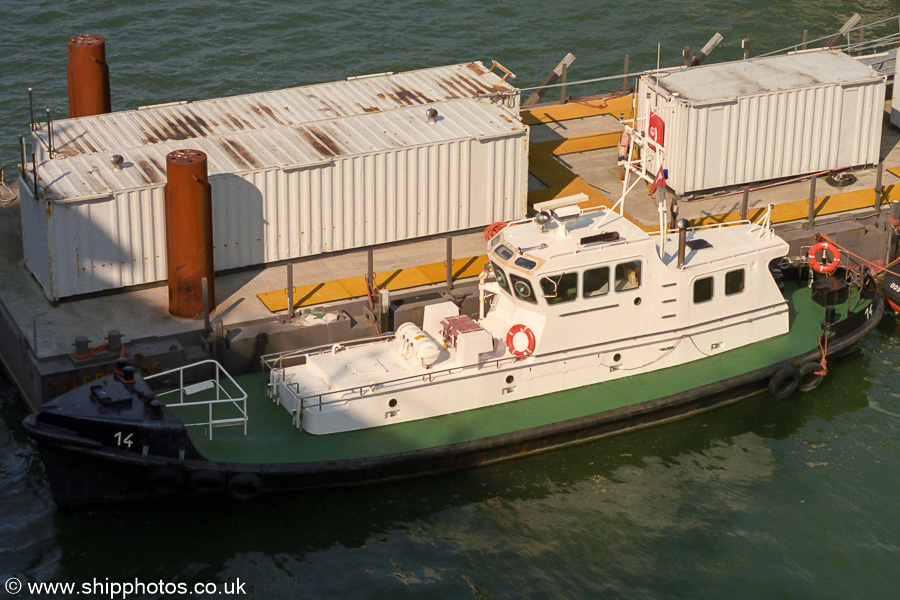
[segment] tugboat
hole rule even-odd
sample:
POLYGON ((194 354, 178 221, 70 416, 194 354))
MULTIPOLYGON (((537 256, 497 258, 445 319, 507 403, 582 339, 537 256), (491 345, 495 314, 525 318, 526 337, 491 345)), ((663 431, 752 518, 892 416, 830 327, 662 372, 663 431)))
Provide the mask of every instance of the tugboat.
POLYGON ((835 358, 849 351, 880 321, 884 307, 867 274, 842 268, 839 252, 825 242, 803 257, 788 257, 789 246, 771 229, 771 208, 758 220, 691 228, 683 221, 649 234, 613 209, 584 210, 573 204, 540 211, 535 217, 492 226, 486 233, 488 260, 479 285, 480 313, 467 316, 450 300, 426 306, 421 325, 409 322, 378 338, 263 356, 261 373, 233 378, 212 360, 147 377, 121 361, 114 374, 53 399, 23 422, 27 433, 38 442, 58 505, 169 494, 227 494, 243 500, 263 492, 376 483, 482 465, 685 417, 767 390, 778 401, 820 384, 835 358))

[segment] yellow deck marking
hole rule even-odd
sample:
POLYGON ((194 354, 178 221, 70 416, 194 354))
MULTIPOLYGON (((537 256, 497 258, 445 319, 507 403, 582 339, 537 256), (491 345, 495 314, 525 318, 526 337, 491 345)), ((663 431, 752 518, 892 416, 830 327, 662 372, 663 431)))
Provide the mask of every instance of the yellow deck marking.
POLYGON ((549 123, 606 114, 610 114, 618 117, 621 113, 627 118, 632 118, 632 94, 624 96, 606 99, 587 100, 582 102, 571 102, 567 104, 542 107, 536 107, 522 111, 523 122, 528 125, 533 125, 541 123, 549 123))
MULTIPOLYGON (((294 305, 299 308, 358 297, 366 296, 365 277, 360 276, 322 283, 294 287, 294 305)), ((375 273, 375 279, 379 288, 395 291, 446 281, 446 268, 444 262, 420 266, 375 273)), ((486 254, 473 257, 454 259, 452 270, 453 279, 457 280, 479 276, 487 260, 486 254)), ((288 306, 286 288, 257 294, 267 309, 274 313, 287 310, 288 306)))

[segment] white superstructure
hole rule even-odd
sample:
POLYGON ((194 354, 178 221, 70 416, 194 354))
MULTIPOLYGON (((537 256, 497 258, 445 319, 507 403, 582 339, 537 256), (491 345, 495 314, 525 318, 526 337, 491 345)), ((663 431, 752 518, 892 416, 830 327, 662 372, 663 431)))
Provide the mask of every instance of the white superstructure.
POLYGON ((787 254, 788 244, 774 235, 767 221, 688 229, 683 266, 678 266, 678 232, 651 236, 617 213, 605 210, 586 213, 576 207, 567 207, 552 213, 542 212, 534 219, 510 223, 488 242, 494 280, 481 285, 491 301, 486 315, 477 320, 461 314, 451 301, 427 306, 422 328, 345 347, 338 344, 328 348, 274 355, 265 359, 270 369, 270 395, 294 415, 295 423, 310 433, 323 434, 380 426, 469 410, 674 366, 786 333, 789 325, 788 307, 769 269, 770 262, 787 254))

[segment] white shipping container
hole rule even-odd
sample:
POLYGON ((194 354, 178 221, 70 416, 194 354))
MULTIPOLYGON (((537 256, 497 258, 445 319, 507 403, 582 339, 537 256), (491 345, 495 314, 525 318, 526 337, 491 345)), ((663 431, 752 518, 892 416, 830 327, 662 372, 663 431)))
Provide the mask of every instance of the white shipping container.
POLYGON ((432 105, 439 113, 435 122, 428 122, 425 106, 413 106, 318 121, 313 125, 295 125, 234 134, 172 141, 119 151, 124 159, 121 170, 111 165, 112 152, 100 152, 39 162, 39 200, 33 198, 30 177, 20 183, 25 262, 51 299, 161 281, 167 277, 164 214, 165 156, 174 149, 195 148, 207 153, 213 201, 214 264, 217 271, 479 227, 498 220, 508 220, 524 216, 527 191, 528 130, 503 103, 483 98, 453 100, 432 105))
MULTIPOLYGON (((646 133, 651 112, 663 120, 663 166, 668 172, 667 185, 679 195, 704 190, 868 164, 878 163, 886 77, 840 51, 814 50, 790 54, 689 68, 668 69, 640 77, 637 102, 638 129, 646 133)), ((660 166, 647 165, 652 174, 660 166)))

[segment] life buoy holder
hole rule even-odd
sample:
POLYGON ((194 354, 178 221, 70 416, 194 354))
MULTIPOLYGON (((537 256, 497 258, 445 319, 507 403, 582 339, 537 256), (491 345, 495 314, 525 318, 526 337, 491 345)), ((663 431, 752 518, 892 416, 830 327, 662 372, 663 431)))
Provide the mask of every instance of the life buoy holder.
POLYGON ((509 352, 518 358, 523 358, 531 355, 535 349, 536 339, 532 330, 525 325, 521 324, 516 324, 511 327, 506 337, 506 345, 509 352), (519 333, 524 333, 528 339, 527 347, 523 349, 517 348, 515 344, 515 336, 519 333))
POLYGON ((824 241, 818 243, 811 247, 808 256, 811 268, 815 271, 821 273, 828 274, 832 272, 839 266, 841 259, 839 250, 829 242, 824 241), (817 255, 821 250, 831 254, 832 260, 827 264, 822 264, 818 262, 817 255))

